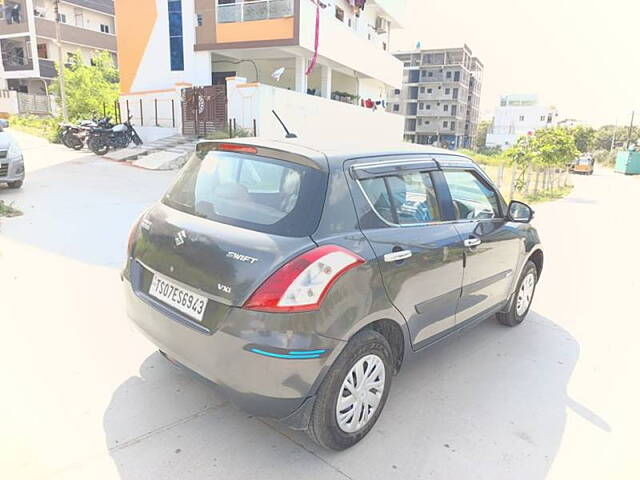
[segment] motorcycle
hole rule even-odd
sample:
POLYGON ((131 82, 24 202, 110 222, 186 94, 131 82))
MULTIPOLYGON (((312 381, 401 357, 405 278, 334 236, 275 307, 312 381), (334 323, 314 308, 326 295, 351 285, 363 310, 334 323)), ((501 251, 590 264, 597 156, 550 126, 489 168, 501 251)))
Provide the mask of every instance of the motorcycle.
POLYGON ((108 128, 112 127, 109 116, 101 119, 85 120, 76 125, 68 123, 61 123, 60 126, 59 136, 61 143, 62 143, 69 148, 76 150, 80 150, 83 148, 91 130, 95 128, 108 128))
POLYGON ((131 116, 127 121, 111 128, 94 128, 90 131, 87 145, 92 152, 99 156, 105 155, 112 149, 120 149, 128 147, 132 141, 135 145, 139 146, 143 143, 136 131, 131 123, 131 116))

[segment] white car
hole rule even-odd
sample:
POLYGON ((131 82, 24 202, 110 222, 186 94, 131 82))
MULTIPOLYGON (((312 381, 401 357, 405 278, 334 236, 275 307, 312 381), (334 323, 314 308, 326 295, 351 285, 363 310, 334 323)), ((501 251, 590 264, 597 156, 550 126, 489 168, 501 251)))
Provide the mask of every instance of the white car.
POLYGON ((20 188, 23 184, 25 176, 25 171, 22 151, 13 137, 9 133, 4 131, 0 127, 0 183, 6 183, 11 188, 15 189, 20 188))

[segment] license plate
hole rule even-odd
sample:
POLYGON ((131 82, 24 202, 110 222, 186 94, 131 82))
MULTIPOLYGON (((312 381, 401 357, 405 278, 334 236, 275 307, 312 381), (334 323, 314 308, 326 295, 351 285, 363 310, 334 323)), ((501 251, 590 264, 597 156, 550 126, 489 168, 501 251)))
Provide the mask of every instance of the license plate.
POLYGON ((206 297, 195 293, 177 285, 170 280, 160 275, 154 274, 149 291, 149 294, 164 303, 176 309, 190 317, 199 321, 202 321, 208 300, 206 297))

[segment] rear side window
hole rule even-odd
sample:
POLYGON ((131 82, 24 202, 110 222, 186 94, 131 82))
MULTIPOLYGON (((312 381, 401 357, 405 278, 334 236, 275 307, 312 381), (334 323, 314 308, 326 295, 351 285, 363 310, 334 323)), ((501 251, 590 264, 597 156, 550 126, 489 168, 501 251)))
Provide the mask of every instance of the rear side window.
POLYGON ((458 219, 466 219, 470 220, 479 219, 490 219, 500 217, 499 201, 496 192, 482 181, 473 173, 469 171, 445 171, 444 175, 449 188, 458 219))
POLYGON ((411 172, 406 174, 364 179, 360 181, 363 189, 373 208, 379 216, 388 222, 399 225, 410 225, 423 224, 440 220, 441 216, 439 206, 430 173, 411 172))
POLYGON ((326 175, 312 168, 288 162, 252 155, 214 151, 204 151, 195 153, 176 182, 164 197, 164 204, 190 214, 220 222, 273 234, 287 236, 306 236, 312 234, 317 227, 326 189, 326 175))

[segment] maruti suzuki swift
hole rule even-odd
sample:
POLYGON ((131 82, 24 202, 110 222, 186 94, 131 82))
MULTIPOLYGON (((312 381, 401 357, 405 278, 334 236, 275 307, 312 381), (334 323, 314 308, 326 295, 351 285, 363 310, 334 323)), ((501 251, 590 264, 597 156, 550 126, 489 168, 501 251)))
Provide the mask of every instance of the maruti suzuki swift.
POLYGON ((203 142, 163 198, 140 216, 130 234, 126 267, 123 272, 128 314, 134 323, 166 356, 218 385, 238 406, 255 415, 279 419, 291 428, 307 430, 312 439, 326 448, 341 450, 356 444, 373 428, 387 401, 393 377, 411 356, 440 340, 492 316, 507 327, 520 324, 527 315, 543 265, 543 252, 529 206, 515 201, 507 205, 493 183, 471 159, 450 151, 410 144, 380 148, 361 146, 353 148, 306 144, 298 141, 236 140, 203 142))

